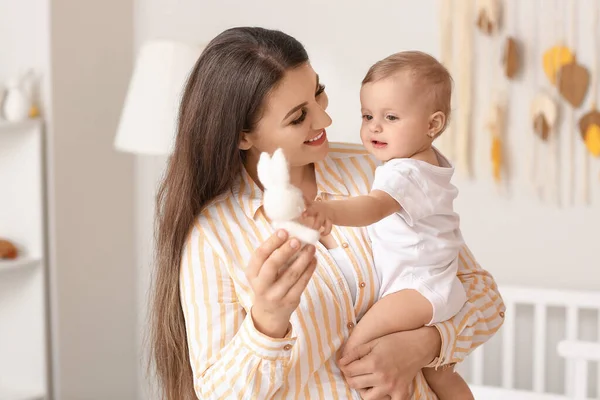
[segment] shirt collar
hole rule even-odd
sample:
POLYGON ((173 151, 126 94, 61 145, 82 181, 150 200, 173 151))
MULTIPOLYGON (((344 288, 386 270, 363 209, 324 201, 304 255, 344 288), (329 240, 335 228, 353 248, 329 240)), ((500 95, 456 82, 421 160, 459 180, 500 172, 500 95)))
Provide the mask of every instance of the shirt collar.
MULTIPOLYGON (((334 196, 348 196, 349 193, 336 162, 328 156, 320 162, 315 163, 315 174, 317 185, 317 196, 322 196, 322 194, 326 194, 334 196)), ((239 181, 233 189, 234 196, 244 212, 249 218, 254 219, 257 212, 263 205, 263 192, 247 172, 245 168, 242 168, 239 181)))

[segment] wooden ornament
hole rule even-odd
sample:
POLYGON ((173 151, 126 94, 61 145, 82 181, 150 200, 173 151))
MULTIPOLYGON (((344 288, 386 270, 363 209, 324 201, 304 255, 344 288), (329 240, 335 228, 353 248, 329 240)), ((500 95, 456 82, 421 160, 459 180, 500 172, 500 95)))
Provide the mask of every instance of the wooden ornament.
POLYGON ((595 109, 583 115, 579 122, 579 127, 582 138, 589 152, 596 157, 600 156, 600 112, 595 109))
POLYGON ((533 125, 534 132, 543 140, 547 140, 550 132, 556 123, 557 117, 557 106, 555 101, 550 97, 544 93, 539 93, 534 99, 531 106, 530 115, 533 125))
POLYGON ((595 109, 582 116, 579 122, 579 127, 582 139, 585 140, 586 134, 590 126, 594 124, 600 126, 600 112, 595 109))
POLYGON ((503 58, 502 60, 504 72, 507 78, 511 79, 516 76, 519 70, 520 65, 520 61, 518 47, 516 39, 512 37, 508 37, 505 41, 503 52, 503 58))
POLYGON ((586 68, 576 62, 576 58, 573 58, 573 62, 563 65, 559 70, 558 90, 562 97, 570 103, 573 107, 578 108, 582 103, 586 95, 589 86, 590 74, 586 68))
POLYGON ((500 183, 501 179, 502 161, 503 157, 502 156, 501 141, 499 137, 496 136, 492 138, 491 155, 493 175, 495 181, 500 183))
POLYGON ((17 258, 18 254, 18 250, 14 244, 7 240, 0 239, 0 259, 13 259, 17 258))
POLYGON ((542 140, 547 141, 549 136, 550 126, 547 120, 543 114, 539 114, 534 117, 533 125, 534 131, 542 140))
POLYGON ((592 124, 587 129, 584 141, 586 146, 588 150, 592 155, 596 157, 600 157, 600 126, 596 124, 592 124))
POLYGON ((476 13, 477 17, 477 21, 476 23, 481 32, 487 35, 491 35, 497 32, 500 26, 501 8, 501 4, 499 0, 478 0, 476 5, 477 9, 476 13))
POLYGON ((574 59, 574 56, 570 49, 565 46, 557 45, 547 50, 543 55, 543 68, 546 75, 552 85, 556 85, 557 78, 558 72, 562 66, 572 63, 574 59))
POLYGON ((491 109, 487 126, 492 136, 491 150, 491 154, 492 171, 494 179, 497 183, 501 181, 503 161, 502 152, 502 142, 501 138, 504 130, 505 118, 505 109, 500 104, 502 103, 498 103, 493 105, 491 109))

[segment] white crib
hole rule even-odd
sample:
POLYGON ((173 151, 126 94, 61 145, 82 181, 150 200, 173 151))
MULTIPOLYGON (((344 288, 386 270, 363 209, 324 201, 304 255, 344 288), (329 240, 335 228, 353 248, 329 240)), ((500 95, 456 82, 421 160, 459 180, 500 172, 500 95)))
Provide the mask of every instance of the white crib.
POLYGON ((477 400, 577 400, 600 399, 600 292, 585 292, 541 289, 522 287, 501 287, 500 291, 506 306, 505 321, 503 327, 493 340, 477 349, 459 369, 467 378, 477 400), (522 331, 527 324, 517 319, 517 310, 524 307, 531 309, 530 335, 522 331), (596 336, 592 339, 582 340, 582 313, 586 313, 587 328, 592 323, 595 334, 587 330, 588 336, 596 336), (517 353, 517 340, 523 341, 523 337, 530 337, 532 348, 517 353), (565 382, 547 382, 548 366, 557 367, 560 362, 561 368, 551 371, 565 382), (519 378, 532 373, 528 388, 523 388, 523 384, 517 386, 515 377, 520 374, 519 378), (555 317, 558 313, 564 330, 557 328, 554 320, 549 324, 549 309, 555 317), (494 370, 499 377, 494 384, 485 381, 490 369, 494 370), (517 360, 530 350, 531 368, 517 360), (493 341, 500 350, 495 357, 483 357, 493 346, 493 341), (558 394, 548 389, 548 383, 564 385, 558 394), (554 345, 548 346, 548 336, 555 336, 554 345), (596 363, 596 372, 592 374, 588 373, 593 367, 596 363), (588 390, 594 386, 596 390, 588 390))

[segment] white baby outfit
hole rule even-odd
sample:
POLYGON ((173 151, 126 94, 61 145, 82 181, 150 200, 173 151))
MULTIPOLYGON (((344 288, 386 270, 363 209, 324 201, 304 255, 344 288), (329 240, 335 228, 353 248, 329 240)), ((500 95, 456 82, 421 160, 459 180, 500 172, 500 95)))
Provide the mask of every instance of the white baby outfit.
POLYGON ((453 166, 439 151, 435 150, 440 167, 422 161, 410 159, 393 159, 380 166, 376 170, 372 189, 386 192, 401 204, 402 210, 368 227, 373 249, 375 267, 381 283, 380 290, 380 297, 405 289, 415 289, 431 302, 434 312, 430 324, 444 321, 454 316, 462 307, 466 300, 466 295, 463 287, 456 275, 458 266, 458 254, 463 242, 459 226, 459 216, 454 212, 453 202, 459 192, 451 182, 454 171, 453 166))

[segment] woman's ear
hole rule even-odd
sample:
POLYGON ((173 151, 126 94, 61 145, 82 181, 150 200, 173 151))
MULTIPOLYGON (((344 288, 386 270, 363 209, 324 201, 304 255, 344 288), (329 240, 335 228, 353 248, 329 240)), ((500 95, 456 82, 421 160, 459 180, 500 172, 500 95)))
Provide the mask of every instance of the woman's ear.
POLYGON ((442 131, 445 125, 446 121, 446 117, 444 113, 440 111, 438 111, 433 114, 429 117, 428 135, 430 138, 434 138, 438 136, 442 131))
POLYGON ((249 136, 250 136, 248 131, 242 131, 240 135, 240 139, 239 144, 238 146, 240 150, 248 150, 252 147, 252 143, 249 136))

